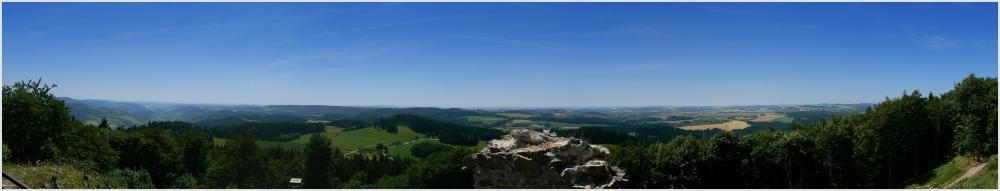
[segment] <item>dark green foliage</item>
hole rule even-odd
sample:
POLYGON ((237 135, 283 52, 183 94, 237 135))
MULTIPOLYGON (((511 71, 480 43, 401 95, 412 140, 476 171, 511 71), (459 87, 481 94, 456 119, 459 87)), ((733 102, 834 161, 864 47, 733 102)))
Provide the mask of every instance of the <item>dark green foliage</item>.
POLYGON ((94 126, 75 123, 69 128, 67 132, 56 136, 53 140, 56 144, 46 145, 53 154, 54 159, 61 162, 74 163, 88 167, 91 167, 100 170, 107 170, 113 168, 119 159, 119 153, 111 146, 110 140, 111 129, 101 129, 94 126))
MULTIPOLYGON (((974 155, 995 153, 996 79, 969 78, 959 84, 954 91, 939 97, 932 95, 924 96, 918 91, 905 93, 899 98, 887 99, 862 113, 840 116, 832 115, 823 120, 814 121, 806 126, 795 124, 787 131, 768 129, 756 130, 752 133, 738 132, 718 134, 712 137, 700 139, 684 135, 665 143, 628 144, 612 155, 610 160, 626 170, 629 181, 625 186, 632 188, 899 188, 952 157, 952 143, 960 152, 974 155), (959 98, 964 93, 966 98, 959 98)), ((668 129, 643 129, 647 132, 665 131, 668 129)))
POLYGON ((708 137, 716 134, 723 131, 717 129, 697 131, 689 131, 680 129, 672 126, 661 124, 647 124, 645 125, 641 125, 634 127, 634 131, 637 138, 645 140, 664 141, 669 141, 678 136, 687 135, 701 137, 708 137))
POLYGON ((434 153, 447 150, 452 148, 450 146, 434 142, 428 142, 427 141, 423 142, 415 143, 411 149, 411 154, 416 157, 421 158, 425 158, 430 155, 434 153))
POLYGON ((473 184, 472 173, 470 170, 462 168, 462 159, 473 152, 468 149, 460 147, 452 147, 447 150, 436 152, 417 162, 408 167, 404 173, 396 176, 386 177, 379 180, 376 184, 379 188, 403 188, 424 189, 428 188, 447 189, 471 189, 473 184))
POLYGON ((248 133, 244 133, 236 136, 230 141, 226 143, 219 152, 219 156, 216 160, 216 164, 211 165, 206 174, 210 187, 217 188, 262 188, 266 187, 266 182, 262 181, 263 175, 266 170, 254 136, 248 133))
POLYGON ((182 157, 184 169, 194 177, 199 178, 204 174, 207 169, 208 163, 208 155, 213 143, 212 140, 207 133, 201 132, 197 132, 188 134, 182 138, 183 151, 183 155, 182 157))
POLYGON ((244 123, 236 125, 210 128, 209 130, 213 136, 220 137, 229 138, 242 133, 249 133, 263 140, 277 141, 281 142, 288 141, 298 138, 300 135, 312 133, 321 132, 325 129, 322 124, 310 123, 273 122, 266 122, 264 123, 244 123))
POLYGON ((374 124, 375 127, 383 129, 391 133, 397 133, 398 131, 398 125, 399 125, 397 120, 387 119, 383 118, 375 121, 374 124))
POLYGON ((104 129, 109 129, 110 127, 110 125, 106 118, 102 118, 102 119, 99 125, 98 126, 99 128, 104 129))
POLYGON ((334 163, 333 162, 333 153, 330 147, 330 141, 325 137, 318 134, 314 134, 310 138, 309 142, 306 146, 306 150, 305 173, 303 177, 303 183, 305 188, 333 188, 332 172, 334 163))
POLYGON ((351 120, 333 120, 326 124, 329 125, 343 128, 346 130, 350 130, 363 128, 365 127, 364 125, 365 123, 361 121, 351 120))
POLYGON ((363 183, 366 187, 370 187, 379 179, 386 176, 396 175, 401 173, 408 168, 406 166, 412 162, 406 159, 394 159, 386 157, 382 155, 377 154, 375 155, 354 155, 341 159, 343 161, 338 164, 338 168, 335 172, 340 180, 350 180, 344 182, 357 181, 363 183), (359 172, 364 174, 362 176, 358 176, 359 172))
POLYGON ((785 113, 786 116, 794 118, 794 123, 806 124, 831 118, 834 116, 851 114, 850 113, 829 111, 823 110, 819 110, 815 111, 797 111, 789 112, 785 113))
POLYGON ((996 78, 978 78, 973 75, 971 75, 955 86, 953 91, 944 96, 953 101, 952 111, 956 113, 955 124, 955 130, 956 136, 955 143, 955 147, 960 153, 975 156, 980 159, 997 153, 997 88, 998 84, 996 78))
POLYGON ((2 144, 2 154, 3 160, 9 160, 10 156, 10 150, 7 148, 6 144, 2 144))
POLYGON ((217 127, 232 126, 247 123, 300 123, 306 121, 306 118, 296 116, 284 115, 266 114, 266 112, 258 111, 263 113, 255 113, 252 111, 244 111, 237 108, 215 111, 202 111, 204 108, 193 108, 194 110, 192 114, 187 117, 180 117, 180 119, 186 119, 189 121, 196 121, 200 126, 209 127, 217 127))
POLYGON ((66 132, 76 123, 69 115, 69 110, 64 103, 49 92, 55 85, 42 84, 41 80, 36 81, 16 82, 12 86, 4 85, 2 90, 3 96, 3 118, 2 122, 3 140, 11 150, 11 161, 26 162, 52 159, 55 151, 51 150, 67 145, 58 144, 54 138, 66 132))
POLYGON ((749 127, 743 129, 733 130, 732 132, 739 135, 744 135, 760 131, 769 130, 775 130, 782 131, 791 129, 794 124, 785 123, 776 121, 760 122, 748 121, 749 127))
POLYGON ((124 143, 120 149, 122 157, 120 160, 120 166, 124 168, 137 169, 144 169, 149 172, 153 183, 158 188, 167 188, 173 181, 177 177, 181 175, 182 171, 182 162, 179 157, 181 152, 180 148, 172 136, 166 133, 163 129, 155 128, 149 128, 129 134, 124 143))
POLYGON ((305 172, 304 164, 305 162, 305 154, 300 150, 293 150, 283 149, 279 147, 269 147, 262 150, 261 160, 263 161, 266 170, 260 174, 262 185, 265 188, 288 188, 288 182, 291 177, 301 177, 305 172))
POLYGON ((154 187, 149 173, 145 170, 139 169, 140 170, 126 169, 115 169, 100 174, 91 179, 91 184, 93 188, 110 189, 153 189, 154 187))
POLYGON ((417 107, 415 108, 375 108, 362 111, 346 117, 346 119, 368 121, 372 121, 381 118, 388 118, 397 115, 418 115, 435 120, 442 121, 450 123, 466 125, 471 125, 461 116, 473 116, 490 115, 483 112, 466 110, 455 108, 449 108, 447 109, 437 108, 417 107))
POLYGON ((169 188, 176 189, 191 189, 198 188, 198 182, 196 178, 192 175, 190 174, 185 174, 175 179, 177 180, 175 180, 169 187, 169 188))
POLYGON ((204 133, 208 131, 192 123, 180 121, 154 121, 141 126, 136 127, 127 129, 129 131, 140 131, 149 128, 158 128, 164 130, 172 136, 176 138, 180 138, 189 134, 200 133, 204 133))
MULTIPOLYGON (((443 131, 437 135, 440 142, 455 145, 460 145, 469 146, 476 145, 481 138, 476 135, 477 134, 460 131, 443 131)), ((484 140, 490 140, 487 138, 482 138, 484 140)))

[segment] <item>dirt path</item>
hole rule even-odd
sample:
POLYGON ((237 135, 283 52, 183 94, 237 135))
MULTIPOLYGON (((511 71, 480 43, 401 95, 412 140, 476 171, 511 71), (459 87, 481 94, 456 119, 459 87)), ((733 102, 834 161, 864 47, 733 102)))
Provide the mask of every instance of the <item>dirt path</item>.
POLYGON ((973 176, 979 173, 986 166, 987 162, 982 162, 984 163, 977 164, 977 165, 970 168, 961 176, 953 180, 947 184, 948 185, 943 188, 950 188, 954 186, 954 184, 955 184, 965 179, 973 176))

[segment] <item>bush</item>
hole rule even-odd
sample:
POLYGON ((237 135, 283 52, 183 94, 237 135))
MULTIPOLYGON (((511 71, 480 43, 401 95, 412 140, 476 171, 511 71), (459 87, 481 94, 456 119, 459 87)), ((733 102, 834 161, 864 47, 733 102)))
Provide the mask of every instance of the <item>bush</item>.
POLYGON ((2 159, 5 160, 9 160, 10 154, 10 152, 6 145, 7 144, 3 144, 2 147, 2 159))
POLYGON ((412 155, 419 158, 425 158, 430 155, 437 152, 444 151, 451 148, 447 145, 431 142, 421 142, 415 144, 411 149, 412 155))
POLYGON ((94 178, 92 184, 94 188, 111 189, 150 189, 154 188, 150 175, 146 170, 119 169, 115 169, 101 174, 94 178))

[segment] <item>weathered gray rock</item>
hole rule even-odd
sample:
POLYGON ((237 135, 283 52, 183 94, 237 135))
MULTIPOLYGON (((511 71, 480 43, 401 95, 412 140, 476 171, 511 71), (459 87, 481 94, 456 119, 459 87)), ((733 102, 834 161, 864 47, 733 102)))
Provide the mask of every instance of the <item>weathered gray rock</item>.
POLYGON ((474 174, 474 188, 613 188, 615 183, 623 181, 624 171, 611 165, 603 159, 609 155, 608 149, 598 145, 591 145, 582 140, 575 138, 558 137, 553 133, 521 129, 515 130, 499 139, 490 141, 488 145, 480 151, 465 158, 464 163, 466 168, 470 168, 474 174))

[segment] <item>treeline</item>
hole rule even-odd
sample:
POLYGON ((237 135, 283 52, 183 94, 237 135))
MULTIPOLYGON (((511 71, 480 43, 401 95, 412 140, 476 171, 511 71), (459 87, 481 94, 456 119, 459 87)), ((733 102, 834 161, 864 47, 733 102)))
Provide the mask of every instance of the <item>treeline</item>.
POLYGON ((431 136, 437 137, 443 143, 468 146, 475 145, 481 140, 489 140, 497 138, 503 135, 503 132, 495 129, 481 128, 459 125, 435 120, 415 115, 410 115, 403 114, 382 118, 374 121, 373 126, 384 129, 389 132, 393 133, 397 132, 398 125, 407 125, 411 129, 416 132, 431 136))
MULTIPOLYGON (((667 142, 679 136, 708 137, 724 132, 718 129, 700 130, 685 130, 677 128, 672 125, 662 124, 645 124, 629 125, 607 126, 587 126, 574 129, 551 129, 559 136, 563 136, 580 138, 592 143, 603 144, 617 144, 621 145, 629 143, 641 142, 645 143, 660 142, 667 142)), ((740 129, 734 132, 744 133, 740 129)))
POLYGON ((323 132, 325 124, 319 123, 278 122, 251 122, 232 125, 210 128, 208 130, 211 134, 217 137, 222 137, 229 138, 242 133, 249 133, 263 140, 284 142, 293 140, 303 135, 312 133, 323 132))
POLYGON ((968 155, 981 160, 996 153, 997 83, 996 78, 979 78, 970 76, 955 86, 954 90, 940 96, 930 94, 925 96, 915 90, 898 98, 888 99, 868 109, 865 113, 836 117, 784 132, 765 130, 742 136, 726 131, 709 138, 696 138, 692 136, 681 136, 665 143, 636 143, 626 145, 608 159, 627 171, 625 186, 631 188, 902 188, 913 180, 957 155, 968 155))
POLYGON ((827 119, 837 116, 851 114, 846 112, 837 112, 822 110, 818 110, 816 111, 798 111, 786 112, 785 115, 789 117, 794 118, 795 123, 805 124, 809 124, 817 121, 821 121, 827 119))
POLYGON ((371 155, 356 155, 352 157, 343 157, 339 149, 330 149, 330 142, 325 136, 313 135, 306 147, 306 160, 302 167, 306 169, 302 180, 305 188, 447 188, 472 188, 472 175, 470 170, 462 168, 461 158, 473 152, 469 148, 429 143, 421 143, 421 152, 417 156, 423 159, 418 160, 400 159, 389 158, 379 154, 371 155), (422 149, 426 147, 434 147, 431 149, 422 149))
POLYGON ((526 118, 533 121, 545 121, 566 123, 573 124, 579 124, 602 125, 618 125, 622 123, 615 119, 610 118, 598 117, 574 116, 566 117, 562 117, 556 116, 551 113, 542 113, 537 116, 526 118))

